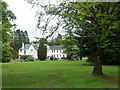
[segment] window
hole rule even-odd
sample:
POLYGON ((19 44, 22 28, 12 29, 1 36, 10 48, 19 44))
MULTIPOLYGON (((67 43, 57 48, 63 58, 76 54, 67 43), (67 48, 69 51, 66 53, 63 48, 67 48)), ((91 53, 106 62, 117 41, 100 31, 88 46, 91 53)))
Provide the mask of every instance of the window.
POLYGON ((57 56, 58 58, 58 55, 57 56))
POLYGON ((33 50, 34 49, 30 49, 31 53, 33 50))
POLYGON ((58 50, 57 51, 58 53, 58 50))
POLYGON ((22 52, 22 49, 20 49, 20 52, 22 52))
POLYGON ((26 55, 26 50, 24 50, 24 55, 26 55))

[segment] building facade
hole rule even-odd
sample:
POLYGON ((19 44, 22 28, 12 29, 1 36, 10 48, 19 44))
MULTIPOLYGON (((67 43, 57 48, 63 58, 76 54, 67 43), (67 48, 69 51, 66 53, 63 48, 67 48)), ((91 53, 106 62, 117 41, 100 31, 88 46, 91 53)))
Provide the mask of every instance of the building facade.
MULTIPOLYGON (((24 44, 26 45, 22 44, 22 46, 19 50, 19 55, 29 55, 33 56, 34 59, 38 59, 37 53, 39 45, 40 44, 24 44)), ((60 45, 49 46, 47 45, 46 44, 47 48, 47 58, 50 58, 52 56, 58 59, 64 58, 67 57, 60 45)))

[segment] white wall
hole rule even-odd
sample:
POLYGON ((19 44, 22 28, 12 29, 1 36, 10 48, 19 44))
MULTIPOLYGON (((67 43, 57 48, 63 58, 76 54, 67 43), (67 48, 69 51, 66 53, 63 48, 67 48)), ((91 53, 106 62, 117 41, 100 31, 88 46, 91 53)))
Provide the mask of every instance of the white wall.
POLYGON ((32 46, 34 45, 30 45, 29 49, 27 50, 26 51, 26 55, 31 55, 35 58, 37 58, 37 53, 34 47, 32 46))
POLYGON ((19 49, 19 55, 32 55, 34 58, 34 59, 39 58, 37 56, 37 52, 33 46, 31 44, 28 50, 27 49, 25 54, 24 54, 24 50, 23 49, 21 53, 19 49))
POLYGON ((51 56, 61 59, 62 57, 66 57, 66 54, 63 53, 63 50, 48 50, 47 55, 47 56, 51 56))
MULTIPOLYGON (((47 57, 53 56, 60 59, 63 57, 66 57, 66 54, 62 51, 64 50, 50 50, 49 46, 47 46, 47 57)), ((39 58, 37 56, 37 52, 33 46, 34 45, 30 45, 29 49, 27 51, 26 49, 26 54, 24 54, 24 50, 22 50, 22 51, 21 53, 19 49, 19 55, 32 55, 34 58, 35 59, 39 58)), ((21 48, 23 49, 23 47, 21 48)))

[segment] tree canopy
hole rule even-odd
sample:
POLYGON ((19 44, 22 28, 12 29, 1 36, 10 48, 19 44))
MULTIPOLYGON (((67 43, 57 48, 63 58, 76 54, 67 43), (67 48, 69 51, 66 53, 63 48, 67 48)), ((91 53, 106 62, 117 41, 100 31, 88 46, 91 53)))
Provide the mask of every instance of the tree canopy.
POLYGON ((0 23, 2 26, 2 60, 3 62, 10 61, 10 57, 12 54, 12 49, 10 45, 10 43, 13 37, 13 34, 11 28, 15 25, 10 23, 12 22, 9 21, 12 21, 16 19, 15 15, 12 13, 13 12, 8 9, 8 4, 5 2, 1 0, 0 1, 1 4, 2 2, 2 16, 1 14, 2 18, 1 16, 2 22, 3 23, 0 23))
POLYGON ((29 41, 29 39, 28 34, 26 30, 24 31, 23 31, 19 29, 18 29, 14 31, 13 30, 13 35, 14 33, 13 38, 11 44, 12 49, 13 47, 13 53, 12 51, 13 55, 13 58, 18 58, 18 54, 19 50, 22 46, 22 43, 27 44, 31 43, 29 41))
POLYGON ((95 58, 95 62, 93 70, 93 74, 98 75, 99 75, 103 74, 102 67, 102 61, 105 61, 105 59, 116 60, 118 61, 120 58, 119 59, 120 49, 120 35, 119 37, 120 32, 119 28, 120 24, 120 19, 119 21, 120 15, 119 16, 120 10, 119 11, 120 6, 120 3, 118 2, 77 2, 65 1, 60 3, 56 5, 53 5, 49 3, 49 5, 42 5, 38 3, 41 1, 39 1, 34 4, 41 6, 39 7, 43 8, 44 12, 43 12, 39 10, 38 13, 38 28, 43 28, 40 30, 45 31, 47 31, 48 25, 53 17, 56 17, 58 21, 54 27, 51 24, 52 28, 52 32, 50 27, 50 29, 48 29, 51 33, 52 35, 57 29, 58 31, 59 25, 64 27, 63 28, 63 29, 68 30, 72 33, 74 32, 72 31, 76 31, 76 41, 77 39, 79 43, 78 46, 79 47, 82 54, 82 55, 87 56, 93 57, 95 58), (41 21, 44 21, 43 18, 46 14, 48 17, 47 21, 45 23, 42 27, 40 25, 41 21), (104 56, 105 58, 102 57, 104 56))

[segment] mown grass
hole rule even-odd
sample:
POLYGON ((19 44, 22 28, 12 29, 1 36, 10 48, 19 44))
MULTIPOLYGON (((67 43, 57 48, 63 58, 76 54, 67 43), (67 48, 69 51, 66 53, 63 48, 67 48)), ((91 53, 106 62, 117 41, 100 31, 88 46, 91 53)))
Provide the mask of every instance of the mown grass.
POLYGON ((118 66, 103 66, 103 71, 104 69, 105 76, 100 77, 94 76, 92 76, 91 71, 92 73, 93 66, 88 66, 84 65, 85 63, 85 61, 35 61, 33 62, 17 62, 3 63, 2 68, 2 79, 3 85, 2 83, 3 88, 118 88, 118 81, 117 83, 118 77, 118 66))

